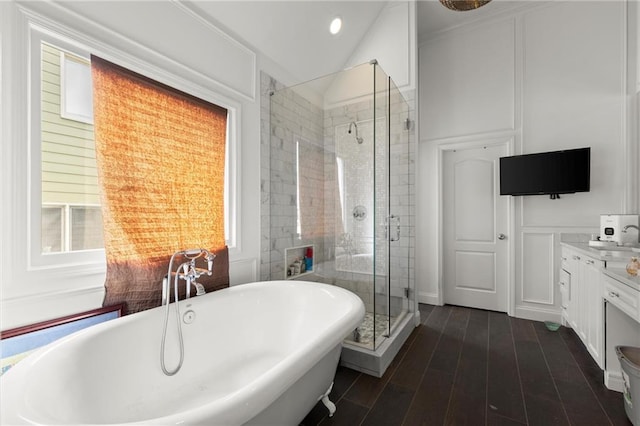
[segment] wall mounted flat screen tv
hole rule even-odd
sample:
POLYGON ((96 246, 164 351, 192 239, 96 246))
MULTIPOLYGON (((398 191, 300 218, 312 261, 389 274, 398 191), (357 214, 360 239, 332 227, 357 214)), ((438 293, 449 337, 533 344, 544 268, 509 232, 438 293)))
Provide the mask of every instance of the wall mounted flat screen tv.
POLYGON ((504 157, 500 157, 500 195, 532 195, 549 194, 553 198, 557 198, 558 194, 581 192, 588 192, 590 188, 590 147, 575 149, 504 157))

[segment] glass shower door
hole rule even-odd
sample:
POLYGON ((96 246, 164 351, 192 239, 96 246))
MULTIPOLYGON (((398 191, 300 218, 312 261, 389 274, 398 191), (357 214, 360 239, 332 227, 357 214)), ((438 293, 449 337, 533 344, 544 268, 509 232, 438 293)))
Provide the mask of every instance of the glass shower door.
POLYGON ((373 101, 374 119, 374 136, 375 142, 373 167, 374 171, 374 259, 373 263, 374 289, 375 350, 390 334, 390 323, 389 319, 390 305, 390 279, 389 272, 390 250, 390 241, 393 237, 394 227, 390 211, 390 190, 389 161, 390 157, 389 130, 390 105, 389 100, 389 78, 377 63, 373 66, 374 97, 373 101))
POLYGON ((409 120, 409 106, 393 81, 389 79, 389 192, 390 196, 389 215, 391 223, 389 245, 389 318, 391 335, 410 309, 409 303, 410 281, 410 248, 409 230, 412 201, 410 195, 410 159, 409 120))
POLYGON ((374 165, 374 197, 376 221, 374 260, 375 296, 376 347, 395 331, 396 327, 409 310, 409 255, 410 248, 406 230, 409 223, 410 202, 409 193, 409 134, 407 130, 408 105, 394 83, 379 66, 374 65, 374 89, 375 139, 376 143, 374 165))

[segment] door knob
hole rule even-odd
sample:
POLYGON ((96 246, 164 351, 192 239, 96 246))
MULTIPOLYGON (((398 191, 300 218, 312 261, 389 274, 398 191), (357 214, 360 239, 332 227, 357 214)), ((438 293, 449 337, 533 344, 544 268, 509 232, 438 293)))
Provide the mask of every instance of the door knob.
POLYGON ((498 235, 498 239, 500 240, 504 240, 506 239, 506 235, 501 233, 499 234, 498 235))

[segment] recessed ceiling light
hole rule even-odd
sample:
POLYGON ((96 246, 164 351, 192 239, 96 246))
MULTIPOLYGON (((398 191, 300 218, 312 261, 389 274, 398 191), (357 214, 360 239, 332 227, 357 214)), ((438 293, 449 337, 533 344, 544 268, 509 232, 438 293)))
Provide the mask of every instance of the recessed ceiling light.
POLYGON ((339 17, 335 17, 331 22, 330 27, 329 29, 331 34, 335 35, 339 33, 341 29, 342 25, 342 19, 339 17))

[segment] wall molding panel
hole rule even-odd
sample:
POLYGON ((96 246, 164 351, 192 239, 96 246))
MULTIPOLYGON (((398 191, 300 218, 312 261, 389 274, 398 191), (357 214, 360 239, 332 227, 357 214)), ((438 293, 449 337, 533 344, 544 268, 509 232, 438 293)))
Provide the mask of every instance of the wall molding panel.
POLYGON ((515 127, 515 43, 516 21, 512 17, 503 21, 479 27, 470 32, 452 33, 432 43, 426 43, 421 47, 420 62, 420 75, 438 76, 435 78, 423 78, 419 86, 420 99, 437 99, 438 102, 422 102, 420 115, 422 134, 420 138, 430 140, 467 135, 474 135, 506 129, 514 131, 515 127), (486 100, 491 98, 492 108, 486 108, 486 100))
POLYGON ((64 316, 72 313, 102 307, 105 291, 102 281, 99 286, 74 290, 44 293, 2 300, 2 329, 6 330, 53 318, 64 316))
POLYGON ((555 303, 555 261, 555 234, 551 232, 535 232, 525 231, 521 233, 520 256, 519 255, 520 271, 519 277, 520 285, 521 302, 542 305, 548 305, 553 306, 555 303))
POLYGON ((230 285, 232 286, 240 284, 249 283, 258 281, 257 270, 257 266, 258 262, 256 258, 250 258, 248 259, 242 259, 230 262, 229 265, 230 285))
POLYGON ((591 147, 591 191, 587 193, 566 194, 560 199, 551 201, 545 196, 521 197, 522 227, 547 227, 551 226, 578 227, 595 223, 602 212, 621 213, 626 211, 627 164, 625 160, 628 149, 626 80, 627 22, 625 1, 608 2, 568 3, 551 4, 525 12, 521 18, 522 38, 519 48, 522 58, 522 140, 520 154, 586 147, 591 147), (592 28, 605 25, 606 31, 594 33, 592 28))

